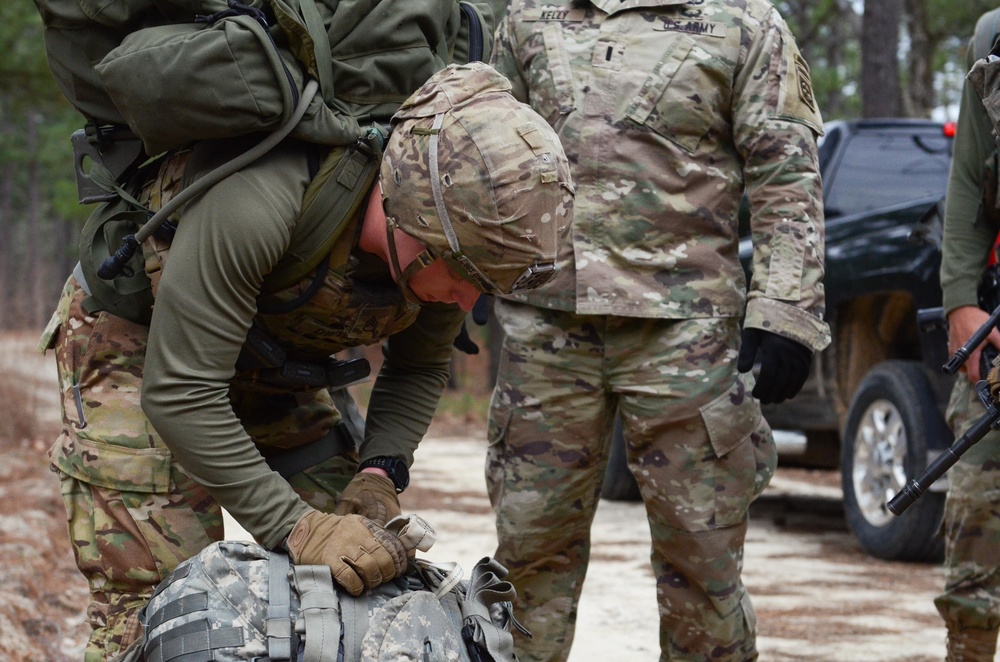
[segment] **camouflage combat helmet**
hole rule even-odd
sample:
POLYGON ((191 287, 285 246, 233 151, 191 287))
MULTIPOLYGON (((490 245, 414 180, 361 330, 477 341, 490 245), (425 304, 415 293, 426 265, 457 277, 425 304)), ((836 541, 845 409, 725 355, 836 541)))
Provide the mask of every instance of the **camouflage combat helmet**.
POLYGON ((420 241, 427 249, 400 274, 399 283, 405 293, 410 276, 437 258, 443 258, 454 271, 486 293, 506 293, 538 287, 554 275, 557 250, 567 233, 572 220, 574 192, 567 159, 555 133, 540 115, 513 98, 509 81, 486 64, 452 65, 435 74, 401 106, 392 119, 393 128, 381 166, 381 184, 390 240, 390 252, 398 273, 391 228, 397 228, 420 241))

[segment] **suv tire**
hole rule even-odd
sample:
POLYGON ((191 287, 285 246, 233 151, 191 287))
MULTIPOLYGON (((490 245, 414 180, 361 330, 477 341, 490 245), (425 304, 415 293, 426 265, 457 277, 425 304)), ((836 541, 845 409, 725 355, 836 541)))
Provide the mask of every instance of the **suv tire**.
POLYGON ((943 558, 943 539, 937 535, 943 515, 945 494, 929 491, 900 517, 893 516, 886 508, 886 502, 926 468, 929 441, 938 438, 951 439, 952 435, 938 409, 931 386, 920 363, 915 361, 890 360, 879 364, 868 373, 859 386, 849 407, 842 444, 841 471, 845 516, 849 526, 865 550, 873 556, 888 560, 938 562, 943 558))

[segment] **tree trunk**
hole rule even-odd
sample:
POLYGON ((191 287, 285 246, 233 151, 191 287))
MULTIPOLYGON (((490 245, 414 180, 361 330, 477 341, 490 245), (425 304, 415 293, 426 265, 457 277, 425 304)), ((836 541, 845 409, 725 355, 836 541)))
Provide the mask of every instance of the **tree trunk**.
POLYGON ((29 299, 24 310, 24 325, 31 327, 37 327, 44 324, 44 293, 46 289, 44 279, 45 270, 43 266, 44 258, 41 245, 42 229, 40 166, 38 158, 39 145, 38 136, 38 117, 35 110, 29 110, 27 116, 26 145, 27 159, 27 233, 27 291, 29 299))
POLYGON ((906 63, 906 84, 903 90, 903 108, 906 116, 913 117, 929 118, 935 104, 934 77, 932 59, 938 45, 937 40, 928 32, 927 11, 924 0, 906 0, 906 20, 910 41, 910 49, 906 63))
POLYGON ((902 109, 898 60, 899 32, 902 15, 902 0, 866 0, 864 7, 864 15, 862 29, 862 69, 861 73, 862 117, 867 118, 900 116, 902 109))

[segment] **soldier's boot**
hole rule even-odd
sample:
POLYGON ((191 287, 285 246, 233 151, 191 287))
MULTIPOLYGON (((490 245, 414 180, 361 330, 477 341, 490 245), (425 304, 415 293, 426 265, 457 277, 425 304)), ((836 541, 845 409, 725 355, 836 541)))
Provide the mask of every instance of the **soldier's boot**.
POLYGON ((996 651, 998 633, 997 629, 959 628, 949 628, 948 633, 946 662, 993 662, 996 651))

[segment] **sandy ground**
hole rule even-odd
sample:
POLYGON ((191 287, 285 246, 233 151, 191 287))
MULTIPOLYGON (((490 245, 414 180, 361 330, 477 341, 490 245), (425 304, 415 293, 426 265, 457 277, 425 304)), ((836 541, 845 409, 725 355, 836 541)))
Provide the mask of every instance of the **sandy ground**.
MULTIPOLYGON (((758 617, 761 661, 818 660, 836 662, 920 662, 944 659, 945 631, 931 603, 944 578, 938 566, 884 562, 865 556, 846 528, 835 474, 780 467, 772 484, 754 507, 746 551, 744 580, 751 591, 758 617)), ((11 358, 23 354, 33 338, 0 339, 0 385, 21 381, 19 409, 36 409, 41 422, 34 436, 0 447, 0 660, 78 660, 88 631, 82 615, 88 596, 83 579, 77 574, 64 533, 64 514, 56 480, 48 471, 43 453, 56 432, 58 415, 52 359, 11 358)), ((593 529, 593 558, 583 593, 576 641, 570 655, 571 662, 654 661, 658 658, 657 619, 653 581, 648 560, 649 536, 641 504, 603 501, 593 529)), ((483 478, 484 434, 478 425, 466 430, 436 425, 417 453, 411 488, 403 496, 404 510, 416 511, 437 528, 439 542, 423 556, 435 561, 456 561, 468 568, 493 551, 496 542, 483 478)), ((9 409, 0 409, 0 426, 10 425, 9 409)))
MULTIPOLYGON (((744 580, 751 593, 759 621, 759 647, 761 661, 820 660, 834 662, 914 662, 944 659, 945 631, 931 602, 943 581, 941 569, 936 566, 882 562, 865 555, 846 529, 835 476, 828 472, 781 470, 754 509, 746 549, 744 580)), ((657 618, 653 580, 648 559, 650 537, 641 504, 601 501, 593 529, 593 555, 581 602, 577 635, 569 662, 603 662, 609 660, 655 661, 658 657, 657 618)), ((467 435, 429 438, 419 449, 414 469, 413 487, 405 493, 404 509, 409 503, 438 529, 439 541, 426 557, 469 564, 492 551, 495 540, 482 471, 485 444, 478 430, 467 435)))

